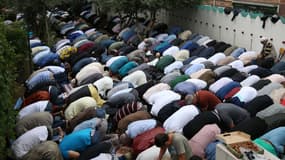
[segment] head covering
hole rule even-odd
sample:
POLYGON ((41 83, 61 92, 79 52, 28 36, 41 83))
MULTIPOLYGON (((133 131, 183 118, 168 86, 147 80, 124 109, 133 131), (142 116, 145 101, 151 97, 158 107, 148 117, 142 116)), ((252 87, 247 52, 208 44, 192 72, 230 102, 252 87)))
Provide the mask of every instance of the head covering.
POLYGON ((227 7, 224 9, 224 13, 227 15, 229 15, 232 11, 233 9, 231 7, 227 7))
POLYGON ((277 21, 281 18, 276 14, 274 14, 271 18, 271 22, 275 24, 277 22, 279 22, 277 21))

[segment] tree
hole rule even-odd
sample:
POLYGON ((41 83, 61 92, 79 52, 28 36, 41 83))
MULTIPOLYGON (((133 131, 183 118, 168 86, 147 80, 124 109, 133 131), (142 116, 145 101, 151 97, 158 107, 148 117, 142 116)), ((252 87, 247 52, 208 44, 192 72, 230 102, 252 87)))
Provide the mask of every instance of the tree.
POLYGON ((47 14, 47 10, 57 5, 57 4, 62 1, 57 2, 57 0, 51 0, 47 1, 43 0, 15 0, 16 2, 16 11, 20 12, 24 14, 24 19, 28 27, 28 31, 32 31, 33 32, 42 40, 48 43, 48 45, 50 41, 49 28, 47 14))
POLYGON ((16 62, 17 66, 16 70, 18 74, 17 75, 16 79, 18 83, 23 84, 24 82, 32 72, 32 66, 31 61, 29 58, 30 52, 28 42, 28 37, 26 31, 25 24, 22 22, 15 22, 11 24, 6 29, 6 37, 10 45, 14 50, 15 54, 14 61, 16 62))
POLYGON ((105 13, 110 11, 110 9, 116 12, 121 12, 127 14, 134 14, 134 13, 143 11, 147 10, 151 12, 155 12, 161 9, 171 9, 187 7, 200 4, 205 0, 175 0, 177 1, 169 0, 135 0, 131 1, 127 0, 107 0, 103 1, 99 0, 91 0, 91 2, 95 3, 95 5, 99 8, 101 12, 105 12, 105 13))
POLYGON ((14 2, 16 11, 24 14, 24 19, 28 27, 28 31, 32 31, 33 32, 43 41, 50 45, 52 41, 50 33, 50 31, 51 33, 49 21, 48 23, 47 11, 51 11, 56 7, 60 6, 64 6, 64 8, 70 8, 72 13, 76 13, 79 14, 81 8, 80 7, 86 2, 83 0, 13 0, 14 2))
POLYGON ((125 0, 107 0, 103 1, 99 0, 90 0, 97 6, 97 10, 105 14, 111 11, 118 13, 119 15, 126 14, 130 17, 135 19, 139 12, 148 11, 149 11, 150 15, 151 15, 151 19, 155 20, 156 18, 156 13, 161 9, 166 9, 168 10, 180 8, 187 7, 200 4, 203 0, 175 0, 177 1, 169 0, 131 0, 133 1, 125 0))

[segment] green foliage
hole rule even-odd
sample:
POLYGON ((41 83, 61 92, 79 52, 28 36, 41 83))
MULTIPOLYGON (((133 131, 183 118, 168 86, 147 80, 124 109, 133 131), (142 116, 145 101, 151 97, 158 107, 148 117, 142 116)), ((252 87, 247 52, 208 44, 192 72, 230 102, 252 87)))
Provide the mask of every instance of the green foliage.
POLYGON ((7 143, 6 139, 14 137, 14 130, 13 130, 15 123, 15 117, 16 113, 13 108, 13 107, 15 100, 13 96, 15 94, 14 90, 15 86, 15 80, 16 74, 15 76, 17 62, 18 61, 14 59, 18 56, 17 55, 14 49, 18 47, 11 46, 15 43, 14 42, 8 39, 8 35, 7 33, 11 34, 10 32, 12 31, 9 27, 4 25, 2 19, 0 22, 0 44, 1 42, 0 51, 0 91, 1 89, 0 96, 0 100, 1 98, 0 105, 1 106, 0 113, 0 159, 6 159, 7 154, 8 152, 7 143))
POLYGON ((141 0, 131 0, 133 1, 127 0, 103 0, 105 1, 97 0, 93 0, 93 4, 94 2, 99 9, 100 9, 101 13, 108 13, 111 9, 111 11, 120 13, 121 14, 123 13, 128 14, 132 14, 137 12, 141 10, 142 9, 142 5, 141 0))
POLYGON ((15 5, 16 11, 19 12, 24 13, 24 19, 27 25, 29 31, 33 31, 40 39, 48 44, 50 44, 51 41, 50 28, 48 21, 47 13, 48 9, 49 11, 53 9, 58 6, 70 4, 68 5, 72 6, 73 10, 77 10, 80 3, 81 5, 82 1, 78 0, 13 0, 15 5))
POLYGON ((81 10, 83 6, 87 3, 86 0, 61 0, 64 1, 62 4, 69 4, 65 6, 69 6, 70 10, 70 14, 73 16, 78 16, 81 12, 83 10, 81 10))
POLYGON ((142 13, 146 16, 151 16, 145 18, 150 18, 151 22, 149 26, 147 27, 146 32, 148 32, 156 20, 156 14, 159 10, 163 9, 168 10, 176 10, 182 8, 194 6, 199 4, 205 0, 174 0, 176 1, 170 0, 117 0, 88 0, 93 3, 96 8, 96 10, 95 8, 97 14, 106 15, 110 14, 110 11, 114 13, 115 12, 118 16, 123 17, 123 15, 127 15, 129 19, 120 25, 123 28, 136 21, 136 19, 138 15, 138 13, 142 13))
POLYGON ((127 0, 104 0, 106 1, 98 0, 93 0, 93 1, 101 11, 106 13, 110 11, 111 10, 115 12, 124 13, 130 15, 135 15, 139 12, 145 11, 149 11, 152 13, 150 14, 155 14, 158 10, 163 9, 173 9, 185 7, 188 7, 199 4, 204 0, 174 0, 176 1, 170 0, 131 0, 133 1, 127 0))
POLYGON ((32 31, 44 41, 48 42, 48 36, 46 32, 48 29, 47 30, 46 20, 47 22, 46 12, 50 6, 51 8, 52 6, 57 4, 56 0, 47 0, 49 1, 41 0, 14 0, 16 1, 15 5, 18 12, 20 12, 24 13, 24 19, 28 27, 28 30, 32 31))
POLYGON ((1 9, 6 7, 10 7, 11 5, 11 0, 0 0, 0 7, 1 9))
POLYGON ((26 30, 27 29, 23 27, 25 26, 23 22, 15 22, 11 24, 6 29, 6 37, 9 44, 14 50, 15 54, 14 61, 16 61, 17 67, 17 68, 16 72, 19 73, 16 78, 18 83, 23 83, 28 77, 31 72, 31 65, 29 59, 28 60, 30 51, 29 53, 28 39, 26 30))
POLYGON ((206 0, 179 0, 175 1, 169 0, 164 0, 166 4, 166 9, 173 9, 182 8, 194 6, 200 4, 204 1, 206 0))
POLYGON ((94 4, 96 13, 98 14, 105 15, 111 14, 115 12, 118 16, 123 17, 123 15, 127 15, 128 16, 128 20, 127 21, 123 20, 121 24, 121 28, 123 28, 134 22, 136 23, 136 19, 138 15, 138 13, 142 13, 147 17, 145 18, 150 18, 151 22, 149 26, 148 25, 145 31, 146 34, 149 30, 150 30, 152 26, 156 21, 156 14, 159 10, 163 9, 168 10, 173 10, 187 7, 187 8, 192 6, 197 5, 204 1, 205 0, 174 0, 176 1, 170 0, 117 0, 88 0, 94 4))
MULTIPOLYGON (((28 44, 28 39, 26 31, 25 27, 24 29, 24 24, 21 22, 15 22, 11 24, 6 29, 6 36, 9 43, 14 49, 17 56, 27 56, 28 54, 28 49, 29 51, 28 44)), ((24 57, 20 57, 18 58, 22 58, 24 57)))

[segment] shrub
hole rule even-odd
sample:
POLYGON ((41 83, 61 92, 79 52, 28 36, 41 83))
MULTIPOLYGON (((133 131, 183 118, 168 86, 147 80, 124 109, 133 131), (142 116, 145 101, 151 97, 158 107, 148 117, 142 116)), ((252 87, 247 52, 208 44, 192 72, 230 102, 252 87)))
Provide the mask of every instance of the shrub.
POLYGON ((14 132, 15 120, 16 112, 13 108, 15 101, 16 89, 18 85, 15 80, 17 76, 17 69, 24 66, 19 66, 27 54, 28 53, 27 46, 27 41, 24 29, 22 28, 20 24, 4 25, 2 20, 0 20, 0 65, 0 100, 0 135, 0 159, 6 159, 9 152, 9 139, 14 138, 15 133, 14 132))

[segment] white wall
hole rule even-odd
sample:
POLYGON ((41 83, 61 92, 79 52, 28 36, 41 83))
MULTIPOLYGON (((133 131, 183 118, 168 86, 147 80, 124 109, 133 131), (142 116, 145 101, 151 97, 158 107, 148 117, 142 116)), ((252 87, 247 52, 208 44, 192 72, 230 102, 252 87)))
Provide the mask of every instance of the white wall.
POLYGON ((240 15, 237 16, 234 21, 231 21, 232 13, 228 15, 210 10, 210 11, 195 9, 181 10, 173 12, 165 11, 161 11, 158 15, 158 19, 172 26, 181 26, 185 29, 190 29, 193 33, 198 33, 209 36, 213 39, 220 41, 224 41, 233 45, 236 45, 240 47, 244 47, 248 50, 261 51, 260 36, 264 36, 272 39, 277 53, 279 53, 280 47, 285 47, 282 43, 285 39, 285 25, 279 20, 275 25, 271 22, 270 18, 267 19, 265 29, 262 28, 262 22, 259 17, 252 19, 248 16, 244 17, 240 15))

